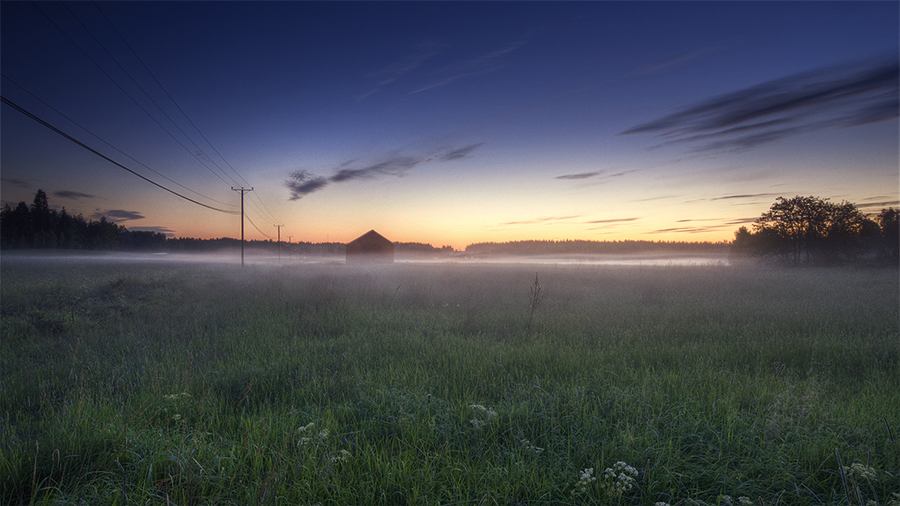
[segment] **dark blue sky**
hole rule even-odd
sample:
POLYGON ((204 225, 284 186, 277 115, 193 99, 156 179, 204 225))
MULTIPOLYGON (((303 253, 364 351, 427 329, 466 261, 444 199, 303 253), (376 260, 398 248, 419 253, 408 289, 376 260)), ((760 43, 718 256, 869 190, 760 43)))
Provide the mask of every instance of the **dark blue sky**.
MULTIPOLYGON (((248 197, 248 238, 274 237, 276 223, 295 240, 349 240, 373 227, 394 240, 463 246, 474 241, 527 239, 613 239, 722 240, 767 209, 777 196, 812 195, 855 202, 870 213, 898 201, 897 80, 898 2, 140 2, 3 2, 2 7, 2 96, 118 162, 189 198, 228 212, 240 207, 232 186, 255 187, 248 197)), ((13 204, 44 188, 52 204, 90 217, 109 216, 130 228, 163 230, 177 236, 234 237, 239 233, 239 218, 183 200, 76 146, 5 104, 2 110, 2 201, 13 204)))

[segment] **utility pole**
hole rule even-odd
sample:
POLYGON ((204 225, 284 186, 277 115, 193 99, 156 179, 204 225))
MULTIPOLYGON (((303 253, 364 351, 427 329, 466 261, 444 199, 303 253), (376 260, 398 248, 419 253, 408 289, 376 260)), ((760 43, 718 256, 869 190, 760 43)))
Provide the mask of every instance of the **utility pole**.
POLYGON ((250 191, 253 191, 253 188, 246 189, 242 187, 240 188, 236 188, 232 187, 232 191, 237 191, 241 193, 241 262, 242 268, 244 265, 244 194, 250 191))
POLYGON ((278 259, 280 263, 280 228, 285 225, 274 225, 278 230, 278 241, 277 243, 278 259))

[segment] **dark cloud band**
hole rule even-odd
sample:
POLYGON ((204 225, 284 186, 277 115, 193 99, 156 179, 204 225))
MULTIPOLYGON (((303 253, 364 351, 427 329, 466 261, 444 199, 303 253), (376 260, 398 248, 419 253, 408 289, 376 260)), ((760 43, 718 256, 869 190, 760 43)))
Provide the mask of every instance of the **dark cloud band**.
POLYGON ((482 142, 425 155, 411 156, 392 153, 385 159, 376 163, 360 167, 354 167, 352 162, 347 162, 335 169, 333 175, 327 178, 304 170, 291 172, 284 183, 291 193, 289 200, 298 200, 304 196, 319 190, 332 183, 339 183, 361 179, 373 179, 384 176, 394 176, 398 177, 418 166, 433 161, 453 161, 468 158, 473 152, 485 143, 482 142))
POLYGON ((715 98, 650 122, 635 126, 620 134, 654 133, 673 142, 699 144, 698 150, 721 151, 750 149, 801 133, 826 128, 841 128, 889 120, 897 118, 900 92, 900 64, 893 58, 831 67, 793 75, 715 98))

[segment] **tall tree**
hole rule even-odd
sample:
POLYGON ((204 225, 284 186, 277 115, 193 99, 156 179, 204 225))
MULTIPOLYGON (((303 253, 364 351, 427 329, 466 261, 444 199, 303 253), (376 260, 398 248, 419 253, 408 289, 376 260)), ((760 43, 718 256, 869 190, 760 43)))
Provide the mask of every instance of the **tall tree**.
POLYGON ((893 263, 900 261, 900 212, 892 208, 883 209, 876 218, 881 232, 881 244, 880 253, 883 258, 893 263))
POLYGON ((862 251, 862 238, 868 219, 854 204, 847 202, 835 204, 818 197, 797 196, 789 199, 779 197, 769 210, 754 222, 754 241, 743 235, 739 238, 743 244, 753 244, 754 251, 758 254, 775 256, 792 265, 843 262, 855 259, 862 251))

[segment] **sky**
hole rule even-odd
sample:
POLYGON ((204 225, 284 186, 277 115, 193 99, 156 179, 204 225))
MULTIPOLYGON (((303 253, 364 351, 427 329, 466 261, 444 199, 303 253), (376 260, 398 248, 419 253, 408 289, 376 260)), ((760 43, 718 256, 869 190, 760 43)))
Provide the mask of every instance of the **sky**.
POLYGON ((740 226, 749 225, 780 197, 812 196, 853 203, 870 216, 900 201, 898 113, 899 2, 680 2, 21 2, 4 0, 1 4, 0 200, 5 204, 31 203, 38 188, 47 192, 51 207, 93 219, 107 218, 133 230, 160 231, 171 237, 240 238, 243 192, 245 239, 347 243, 373 228, 395 242, 418 242, 461 249, 472 243, 524 240, 729 241, 740 226))

